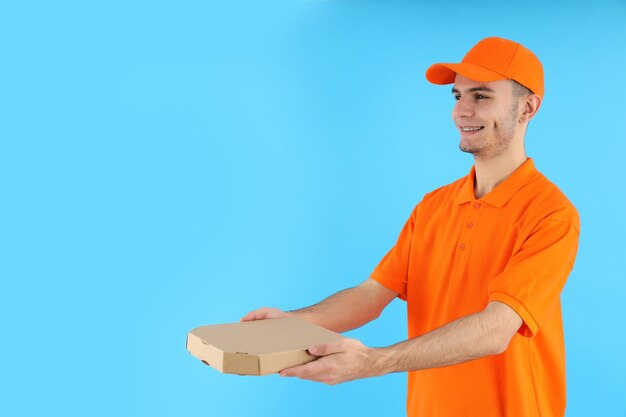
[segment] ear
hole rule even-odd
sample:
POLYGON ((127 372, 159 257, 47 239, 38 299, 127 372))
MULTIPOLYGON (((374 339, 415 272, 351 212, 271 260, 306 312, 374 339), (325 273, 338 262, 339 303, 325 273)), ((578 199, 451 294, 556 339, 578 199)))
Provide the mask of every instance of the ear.
POLYGON ((531 94, 521 99, 523 100, 521 108, 523 109, 519 119, 519 123, 528 123, 535 115, 539 109, 541 105, 542 101, 541 97, 536 94, 531 94))

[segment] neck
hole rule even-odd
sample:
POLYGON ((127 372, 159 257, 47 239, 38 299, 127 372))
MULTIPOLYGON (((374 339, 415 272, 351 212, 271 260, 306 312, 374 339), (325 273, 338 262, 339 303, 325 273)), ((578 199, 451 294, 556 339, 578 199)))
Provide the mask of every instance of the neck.
POLYGON ((486 159, 475 157, 475 187, 474 191, 477 199, 481 198, 490 192, 509 176, 528 159, 526 152, 511 154, 504 154, 494 158, 486 159))

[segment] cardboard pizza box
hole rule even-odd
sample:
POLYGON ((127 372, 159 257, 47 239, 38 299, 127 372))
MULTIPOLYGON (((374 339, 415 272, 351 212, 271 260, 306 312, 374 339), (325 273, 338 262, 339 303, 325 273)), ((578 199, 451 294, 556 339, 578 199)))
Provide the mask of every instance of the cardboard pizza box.
POLYGON ((317 358, 306 351, 309 347, 337 340, 344 336, 301 319, 293 318, 279 318, 263 320, 203 326, 191 330, 187 337, 187 349, 192 355, 221 372, 244 375, 264 375, 276 373, 283 369, 307 363, 317 358))

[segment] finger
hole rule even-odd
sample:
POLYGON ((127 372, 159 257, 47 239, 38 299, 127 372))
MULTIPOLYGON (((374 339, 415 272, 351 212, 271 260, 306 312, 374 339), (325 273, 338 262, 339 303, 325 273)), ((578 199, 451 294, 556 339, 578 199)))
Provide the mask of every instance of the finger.
POLYGON ((319 345, 311 346, 308 350, 309 353, 316 356, 324 356, 332 354, 346 351, 349 343, 349 339, 339 339, 339 340, 319 345))
POLYGON ((255 314, 254 312, 249 312, 239 320, 242 322, 254 320, 255 314))
POLYGON ((279 372, 281 377, 297 377, 302 379, 315 380, 315 376, 323 371, 317 362, 318 361, 313 361, 306 364, 285 369, 279 372))
POLYGON ((241 319, 242 322, 249 321, 260 320, 264 318, 264 314, 260 311, 259 310, 255 310, 248 313, 243 317, 241 319))
POLYGON ((250 312, 240 319, 240 321, 247 321, 262 320, 268 318, 271 309, 266 307, 262 307, 264 308, 257 309, 250 312))

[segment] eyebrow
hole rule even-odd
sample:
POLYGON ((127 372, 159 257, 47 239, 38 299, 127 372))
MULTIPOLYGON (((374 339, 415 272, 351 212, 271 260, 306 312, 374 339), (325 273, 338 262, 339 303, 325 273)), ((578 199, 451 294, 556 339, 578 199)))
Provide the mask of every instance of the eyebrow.
MULTIPOLYGON (((477 87, 471 88, 466 91, 470 92, 486 92, 495 93, 495 90, 491 88, 484 86, 481 86, 477 87)), ((452 93, 460 93, 460 91, 454 87, 452 89, 452 93)))

